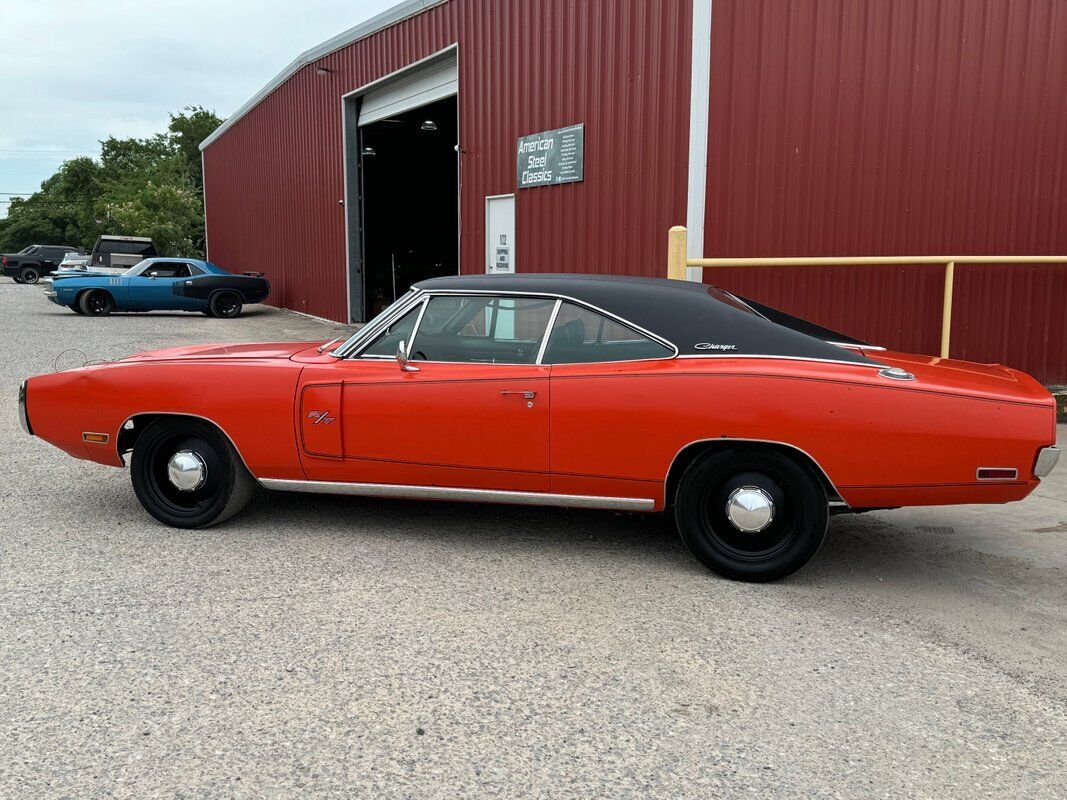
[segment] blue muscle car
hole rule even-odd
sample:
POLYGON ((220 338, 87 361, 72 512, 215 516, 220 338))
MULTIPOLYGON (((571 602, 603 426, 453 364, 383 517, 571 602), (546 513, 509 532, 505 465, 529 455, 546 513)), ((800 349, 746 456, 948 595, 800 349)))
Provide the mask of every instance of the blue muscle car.
POLYGON ((182 258, 149 258, 121 273, 86 270, 63 271, 55 275, 51 290, 46 293, 52 302, 69 308, 79 314, 101 316, 116 311, 178 310, 203 313, 220 318, 232 318, 239 315, 244 304, 262 302, 269 293, 269 283, 260 273, 248 272, 238 275, 232 274, 209 262, 182 258))

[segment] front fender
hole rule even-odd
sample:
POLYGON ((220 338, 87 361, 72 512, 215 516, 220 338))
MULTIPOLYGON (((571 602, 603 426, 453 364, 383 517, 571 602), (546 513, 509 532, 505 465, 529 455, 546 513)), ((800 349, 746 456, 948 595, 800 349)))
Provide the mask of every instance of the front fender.
POLYGON ((300 464, 293 422, 293 401, 300 366, 286 359, 265 359, 236 363, 226 361, 166 363, 140 362, 115 362, 33 377, 26 384, 26 414, 35 435, 73 456, 112 466, 123 466, 119 445, 121 428, 129 418, 145 414, 172 414, 198 417, 214 423, 231 439, 255 477, 305 478, 300 464), (105 434, 106 442, 90 434, 105 434))

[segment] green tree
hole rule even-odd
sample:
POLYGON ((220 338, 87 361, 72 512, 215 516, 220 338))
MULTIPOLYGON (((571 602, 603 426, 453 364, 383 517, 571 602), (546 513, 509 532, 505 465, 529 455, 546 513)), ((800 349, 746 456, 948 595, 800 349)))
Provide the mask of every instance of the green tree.
POLYGON ((34 243, 64 243, 90 248, 99 234, 151 235, 161 255, 204 255, 203 187, 199 145, 222 121, 214 113, 196 105, 171 116, 167 131, 142 139, 109 137, 101 142, 100 159, 78 158, 65 162, 57 172, 41 183, 41 190, 26 198, 12 200, 6 219, 0 220, 0 252, 10 252, 34 243))

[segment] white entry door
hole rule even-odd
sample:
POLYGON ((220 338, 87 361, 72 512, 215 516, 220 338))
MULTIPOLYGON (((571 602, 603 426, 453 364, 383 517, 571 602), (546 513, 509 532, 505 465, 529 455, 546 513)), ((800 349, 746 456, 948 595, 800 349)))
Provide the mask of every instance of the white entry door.
POLYGON ((515 274, 515 194, 486 196, 486 273, 491 274, 515 274))

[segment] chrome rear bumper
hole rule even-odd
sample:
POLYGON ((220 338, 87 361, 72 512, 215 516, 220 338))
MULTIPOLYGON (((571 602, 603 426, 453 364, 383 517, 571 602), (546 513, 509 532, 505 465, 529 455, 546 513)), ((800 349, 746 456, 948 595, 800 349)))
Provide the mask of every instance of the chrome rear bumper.
POLYGON ((1058 447, 1054 446, 1050 446, 1041 449, 1037 457, 1034 468, 1034 473, 1036 477, 1043 478, 1050 474, 1057 464, 1060 456, 1060 451, 1058 447))

